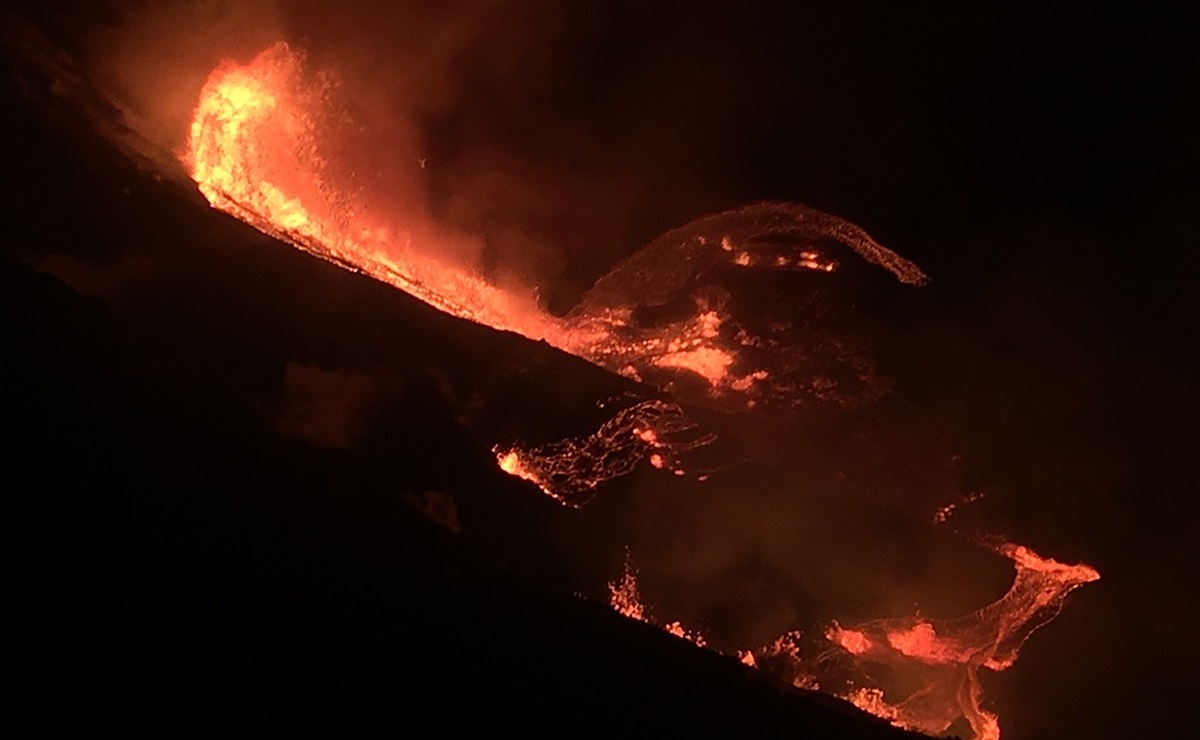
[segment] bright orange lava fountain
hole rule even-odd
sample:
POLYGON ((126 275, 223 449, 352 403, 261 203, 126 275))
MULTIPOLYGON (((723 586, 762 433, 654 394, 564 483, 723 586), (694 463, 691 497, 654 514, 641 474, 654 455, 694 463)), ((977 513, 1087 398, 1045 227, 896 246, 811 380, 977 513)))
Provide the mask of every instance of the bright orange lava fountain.
POLYGON ((1085 564, 1069 565, 1042 557, 1026 547, 1007 543, 995 544, 995 551, 1012 561, 1017 572, 1012 586, 1002 598, 967 616, 950 620, 928 620, 918 617, 879 620, 845 629, 835 624, 826 632, 826 638, 864 663, 876 663, 925 674, 923 688, 897 701, 887 701, 880 687, 862 686, 848 697, 853 702, 900 725, 930 734, 943 733, 958 716, 965 717, 978 740, 998 740, 1000 733, 998 718, 981 707, 982 688, 977 674, 980 668, 1002 672, 1013 665, 1021 648, 1032 633, 1058 615, 1070 591, 1101 578, 1097 570, 1085 564))
POLYGON ((439 262, 410 243, 412 236, 380 228, 351 198, 335 190, 320 151, 320 118, 327 106, 328 81, 311 81, 304 75, 303 58, 281 42, 265 50, 245 66, 227 59, 212 73, 203 88, 191 125, 186 161, 199 188, 214 207, 230 213, 266 233, 355 272, 361 272, 392 285, 452 315, 561 345, 581 341, 531 303, 524 303, 464 268, 439 262))

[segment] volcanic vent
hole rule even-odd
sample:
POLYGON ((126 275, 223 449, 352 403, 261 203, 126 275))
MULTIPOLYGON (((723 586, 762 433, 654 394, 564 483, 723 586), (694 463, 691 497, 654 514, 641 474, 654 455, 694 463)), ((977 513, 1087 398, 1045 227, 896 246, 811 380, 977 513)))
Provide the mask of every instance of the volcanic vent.
MULTIPOLYGON (((186 161, 200 189, 214 206, 323 259, 390 284, 452 315, 541 341, 652 388, 590 435, 530 447, 497 444, 497 462, 504 471, 536 484, 543 493, 571 507, 585 506, 609 481, 627 475, 644 459, 649 466, 688 476, 688 455, 721 436, 692 422, 681 404, 709 408, 725 415, 822 415, 869 406, 888 394, 888 382, 877 369, 866 337, 845 329, 848 313, 819 295, 839 291, 822 283, 845 274, 918 286, 927 280, 921 270, 842 219, 800 205, 768 202, 704 218, 660 237, 609 272, 564 316, 547 313, 530 297, 492 285, 474 266, 445 260, 435 242, 444 236, 424 225, 408 230, 391 215, 370 212, 360 191, 322 149, 341 135, 333 77, 307 71, 303 55, 281 41, 245 64, 227 60, 207 79, 192 123, 186 161), (797 272, 782 301, 763 301, 744 276, 766 283, 797 272)), ((1016 578, 1007 595, 967 616, 948 620, 917 616, 871 621, 847 628, 833 622, 821 635, 828 647, 804 646, 797 630, 764 647, 734 650, 747 664, 772 666, 799 687, 829 691, 901 726, 929 733, 947 732, 961 716, 977 739, 999 738, 998 718, 983 708, 979 671, 1008 669, 1031 633, 1058 613, 1071 590, 1100 577, 1091 567, 1064 565, 1002 540, 988 540, 988 546, 1016 566, 1016 578)), ((614 608, 635 619, 648 619, 629 570, 612 588, 614 608)), ((704 647, 704 634, 673 621, 664 629, 704 647)))

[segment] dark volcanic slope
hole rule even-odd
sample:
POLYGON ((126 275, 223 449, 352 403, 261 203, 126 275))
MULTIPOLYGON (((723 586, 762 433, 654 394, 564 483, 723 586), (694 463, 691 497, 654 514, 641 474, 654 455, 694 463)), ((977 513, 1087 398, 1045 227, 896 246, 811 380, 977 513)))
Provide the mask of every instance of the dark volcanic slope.
POLYGON ((6 353, 0 414, 5 426, 5 593, 8 672, 20 688, 9 704, 43 731, 120 729, 171 736, 238 730, 331 735, 420 726, 486 725, 493 728, 663 727, 675 735, 712 730, 806 737, 879 738, 905 735, 834 701, 791 693, 761 680, 736 663, 534 582, 549 584, 535 523, 563 513, 500 474, 454 418, 452 397, 498 398, 474 422, 501 432, 507 423, 554 424, 571 391, 585 404, 624 385, 546 348, 440 316, 391 290, 305 257, 207 209, 194 194, 143 175, 91 137, 66 104, 50 112, 29 102, 29 77, 4 78, 9 135, 3 141, 4 214, 0 299, 6 353), (378 405, 361 428, 340 428, 355 444, 315 445, 280 436, 279 398, 290 363, 322 378, 355 367, 378 405), (454 492, 463 529, 477 539, 454 537, 416 513, 402 496, 432 489, 454 492), (537 395, 548 418, 507 421, 523 399, 537 395), (499 534, 517 520, 527 525, 518 538, 499 534))

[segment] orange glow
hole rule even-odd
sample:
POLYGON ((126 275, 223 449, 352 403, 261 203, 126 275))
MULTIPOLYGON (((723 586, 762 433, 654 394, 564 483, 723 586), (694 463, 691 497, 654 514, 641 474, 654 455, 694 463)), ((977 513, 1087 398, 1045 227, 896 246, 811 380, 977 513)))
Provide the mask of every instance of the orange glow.
POLYGON ((1059 614, 1070 591, 1100 578, 1098 571, 1085 564, 1069 565, 1039 556, 1027 547, 1002 542, 991 545, 994 551, 1012 560, 1017 573, 1012 586, 1002 598, 967 616, 950 620, 929 620, 919 617, 879 620, 848 629, 833 625, 826 637, 866 665, 876 663, 927 677, 923 689, 898 700, 890 699, 884 686, 863 686, 845 697, 860 707, 907 728, 931 734, 944 733, 957 717, 965 717, 977 740, 997 740, 1001 735, 997 716, 981 707, 982 689, 977 672, 982 668, 1000 672, 1012 666, 1022 646, 1036 630, 1059 614))
POLYGON ((685 349, 677 345, 654 362, 659 367, 689 370, 705 379, 714 386, 719 385, 726 376, 734 358, 723 350, 711 347, 697 347, 693 349, 685 349))
MULTIPOLYGON (((960 716, 971 728, 974 740, 999 740, 999 717, 983 708, 979 669, 1002 671, 1014 663, 1020 648, 1033 632, 1059 613, 1068 594, 1079 586, 1098 580, 1100 575, 1088 565, 1068 565, 1037 555, 1027 547, 999 542, 990 546, 998 553, 1011 559, 1017 571, 1013 585, 1002 598, 963 618, 939 621, 919 617, 879 620, 846 629, 835 623, 824 633, 827 640, 853 658, 853 665, 863 672, 858 680, 844 691, 830 690, 862 709, 907 729, 933 735, 944 734, 960 716), (887 665, 897 674, 920 680, 917 689, 893 699, 885 686, 871 685, 872 665, 887 665)), ((800 688, 817 690, 825 653, 809 658, 801 649, 801 632, 787 632, 768 646, 754 650, 737 649, 731 654, 746 665, 770 670, 800 688)), ((610 604, 621 614, 655 624, 639 593, 629 554, 621 580, 610 585, 610 604)), ((676 621, 660 626, 667 632, 707 648, 703 636, 676 621)))
POLYGON ((636 571, 633 566, 631 554, 627 550, 624 568, 620 580, 608 584, 610 606, 621 615, 639 621, 657 625, 666 632, 678 638, 686 640, 702 648, 707 647, 707 643, 702 633, 686 629, 679 620, 660 625, 653 620, 640 595, 636 571))
POLYGON ((317 75, 314 81, 305 74, 304 57, 280 41, 244 65, 227 59, 212 73, 203 88, 191 123, 186 161, 199 188, 213 206, 236 216, 259 230, 348 269, 364 273, 403 290, 452 315, 539 339, 565 331, 534 306, 492 285, 467 268, 442 262, 430 255, 439 245, 412 245, 411 234, 395 235, 354 202, 353 193, 337 192, 329 163, 321 156, 322 123, 330 81, 317 75))
POLYGON ((663 630, 679 638, 687 640, 702 648, 707 646, 706 640, 702 634, 688 630, 678 621, 673 621, 662 626, 663 630))
POLYGON ((896 708, 887 703, 881 690, 872 688, 861 688, 847 694, 845 698, 860 709, 874 715, 898 724, 898 712, 896 708))
POLYGON ((530 482, 538 486, 543 492, 553 497, 557 495, 542 482, 538 476, 527 469, 518 450, 510 450, 502 452, 497 452, 497 463, 501 470, 508 474, 530 482))
POLYGON ((857 655, 862 655, 868 652, 871 646, 870 640, 860 631, 842 629, 835 624, 827 634, 829 640, 839 645, 852 654, 857 655))

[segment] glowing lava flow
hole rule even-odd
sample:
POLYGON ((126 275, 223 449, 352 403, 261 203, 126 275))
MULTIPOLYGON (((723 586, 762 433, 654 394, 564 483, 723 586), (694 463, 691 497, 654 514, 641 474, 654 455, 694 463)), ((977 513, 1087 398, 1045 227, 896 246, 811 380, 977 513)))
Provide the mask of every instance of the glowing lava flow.
POLYGON ((646 458, 654 468, 669 470, 680 476, 684 474, 680 456, 687 451, 709 444, 714 439, 712 435, 694 433, 697 425, 687 419, 679 405, 651 399, 622 410, 589 436, 561 440, 530 448, 495 448, 498 462, 503 471, 538 485, 547 495, 572 508, 580 508, 592 499, 598 486, 614 478, 628 474, 639 462, 646 458))
MULTIPOLYGON (((976 740, 1000 740, 1000 728, 997 716, 981 707, 982 688, 978 674, 981 668, 1000 672, 1012 666, 1032 633, 1059 615, 1069 594, 1078 587, 1099 580, 1100 574, 1087 564, 1068 565, 1040 556, 1025 546, 1002 542, 991 545, 995 552, 1011 560, 1017 570, 1013 584, 1002 598, 962 618, 935 621, 918 616, 878 620, 846 628, 834 623, 825 632, 825 639, 849 658, 851 677, 823 684, 828 654, 810 658, 802 653, 799 632, 789 632, 762 649, 736 651, 736 656, 745 664, 771 671, 799 688, 828 690, 866 711, 907 729, 934 735, 946 732, 959 717, 966 719, 976 740), (920 687, 897 698, 870 678, 872 665, 886 666, 909 681, 916 678, 920 687)), ((640 595, 629 553, 621 580, 609 585, 611 607, 625 616, 654 624, 640 595)), ((705 647, 701 634, 674 622, 661 628, 705 647)))
POLYGON ((1000 554, 1012 560, 1017 572, 1013 585, 1001 599, 967 616, 951 620, 927 620, 920 617, 880 620, 848 628, 832 625, 825 637, 855 657, 858 665, 875 663, 926 675, 921 689, 898 701, 885 701, 885 689, 878 686, 861 686, 857 696, 870 698, 871 706, 862 706, 905 727, 933 734, 943 732, 960 716, 966 719, 978 740, 996 740, 1001 735, 996 715, 981 708, 982 689, 977 672, 982 668, 1000 672, 1012 666, 1019 652, 1032 633, 1059 614, 1070 591, 1100 578, 1098 571, 1084 564, 1067 565, 1040 556, 1024 546, 1002 543, 993 548, 1000 554))

